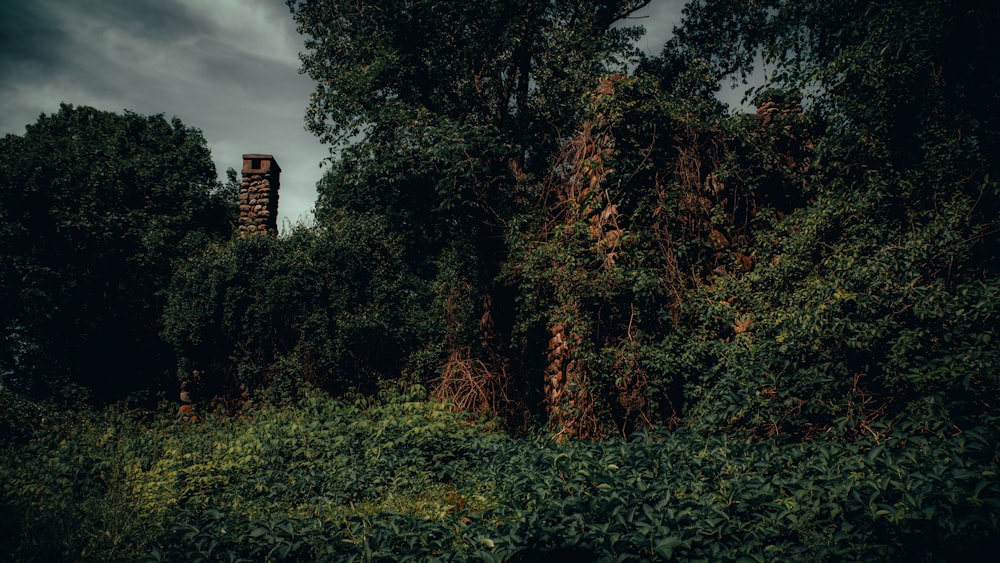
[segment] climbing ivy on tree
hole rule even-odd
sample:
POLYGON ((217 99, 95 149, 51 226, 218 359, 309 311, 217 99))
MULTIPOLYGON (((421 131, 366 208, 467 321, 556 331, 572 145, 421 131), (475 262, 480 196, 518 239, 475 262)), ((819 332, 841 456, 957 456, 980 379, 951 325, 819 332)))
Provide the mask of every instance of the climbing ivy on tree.
POLYGON ((480 365, 486 368, 481 375, 509 371, 513 291, 496 281, 508 253, 505 239, 514 213, 535 201, 528 178, 544 172, 561 131, 571 129, 580 110, 574 102, 613 66, 621 66, 636 52, 630 43, 637 29, 610 27, 649 2, 642 0, 559 2, 362 2, 316 0, 287 3, 306 38, 303 70, 318 82, 306 115, 307 126, 325 142, 342 149, 327 177, 320 184, 317 217, 322 222, 330 212, 343 208, 385 215, 388 224, 401 234, 407 261, 417 273, 437 286, 439 314, 454 326, 445 342, 428 342, 427 364, 480 365))
POLYGON ((671 373, 686 374, 690 421, 712 428, 740 428, 763 434, 878 434, 901 419, 917 419, 927 428, 968 425, 996 414, 992 399, 998 392, 995 355, 997 275, 997 212, 1000 193, 996 179, 997 117, 986 110, 997 96, 996 39, 987 31, 999 20, 997 7, 979 2, 819 2, 790 0, 769 2, 695 1, 686 7, 686 19, 667 52, 698 54, 718 76, 748 71, 754 55, 771 64, 770 89, 798 95, 774 100, 757 117, 767 122, 733 121, 747 146, 772 146, 778 159, 768 162, 759 148, 733 156, 724 167, 747 190, 768 193, 781 181, 799 186, 793 204, 758 216, 772 224, 757 236, 752 274, 703 287, 684 300, 681 329, 663 341, 662 363, 671 373), (800 97, 804 117, 791 121, 781 116, 781 104, 800 97))

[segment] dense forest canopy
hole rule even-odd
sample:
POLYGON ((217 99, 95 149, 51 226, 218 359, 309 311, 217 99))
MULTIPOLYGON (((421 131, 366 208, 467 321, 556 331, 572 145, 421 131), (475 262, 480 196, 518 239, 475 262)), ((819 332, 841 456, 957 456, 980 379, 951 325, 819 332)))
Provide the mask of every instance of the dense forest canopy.
MULTIPOLYGON (((392 526, 455 526, 425 537, 451 538, 458 557, 512 560, 523 541, 559 546, 544 530, 575 530, 566 543, 614 558, 734 559, 749 553, 723 540, 749 538, 754 554, 860 559, 956 558, 1000 531, 997 437, 1000 426, 1000 277, 1000 132, 999 7, 988 0, 690 0, 673 36, 655 57, 634 48, 643 30, 630 17, 648 0, 392 1, 288 0, 303 41, 302 70, 317 82, 305 126, 331 147, 331 165, 317 189, 316 222, 276 237, 234 237, 232 194, 216 180, 200 133, 163 117, 121 116, 71 106, 0 142, 3 312, 0 398, 9 408, 0 424, 27 441, 30 414, 54 398, 118 399, 124 390, 177 390, 177 376, 202 406, 254 414, 212 422, 198 453, 232 472, 242 471, 211 440, 229 440, 251 449, 244 466, 277 472, 287 454, 315 488, 321 466, 343 506, 329 509, 351 549, 384 532, 389 556, 405 550, 392 526), (611 497, 642 506, 643 483, 667 481, 671 471, 702 484, 679 492, 689 511, 631 513, 680 531, 647 544, 614 527, 611 497), (446 516, 373 516, 381 495, 400 483, 409 496, 435 491, 446 516), (756 113, 732 114, 714 95, 764 66, 767 85, 747 91, 756 113), (504 442, 497 427, 518 434, 543 428, 553 442, 504 442), (478 519, 514 538, 506 548, 481 541, 478 519), (573 515, 618 531, 618 540, 565 520, 573 515), (289 428, 290 454, 271 430, 274 420, 289 428), (330 456, 310 450, 310 440, 329 440, 330 456), (795 531, 793 543, 763 534, 795 531), (489 504, 491 493, 521 506, 489 504), (503 483, 496 466, 522 480, 503 483), (386 478, 397 462, 411 471, 386 478), (561 490, 530 489, 534 479, 561 490), (369 431, 386 442, 364 442, 369 431)), ((215 517, 186 512, 172 520, 159 512, 149 554, 183 553, 215 517)), ((155 505, 161 476, 184 473, 165 459, 132 464, 137 495, 155 505)), ((212 506, 213 466, 205 465, 185 494, 199 507, 212 506)), ((265 503, 258 474, 241 473, 240 497, 265 503)), ((280 557, 324 548, 322 525, 280 557)), ((205 542, 260 556, 253 544, 211 535, 205 542)), ((258 538, 257 513, 254 508, 231 509, 258 538)), ((178 448, 165 424, 149 430, 168 452, 178 448)), ((305 499, 330 498, 289 485, 305 499)), ((286 512, 298 527, 304 504, 286 512)))

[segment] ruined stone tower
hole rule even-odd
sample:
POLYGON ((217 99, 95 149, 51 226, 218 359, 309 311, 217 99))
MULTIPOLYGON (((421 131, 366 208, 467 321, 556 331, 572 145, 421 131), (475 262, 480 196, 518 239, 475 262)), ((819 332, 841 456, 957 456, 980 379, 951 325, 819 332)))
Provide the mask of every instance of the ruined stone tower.
POLYGON ((280 182, 280 168, 271 154, 243 154, 242 181, 240 186, 238 231, 240 236, 246 236, 252 234, 261 234, 274 235, 278 234, 277 223, 278 197, 280 182))

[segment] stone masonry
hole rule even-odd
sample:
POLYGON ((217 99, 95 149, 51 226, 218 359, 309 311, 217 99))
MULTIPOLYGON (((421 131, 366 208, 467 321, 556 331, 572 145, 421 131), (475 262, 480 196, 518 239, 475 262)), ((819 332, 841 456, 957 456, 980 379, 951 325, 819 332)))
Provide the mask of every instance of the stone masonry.
POLYGON ((240 186, 238 231, 240 236, 246 236, 254 234, 278 235, 277 224, 278 196, 280 182, 280 168, 271 154, 243 154, 242 181, 240 186))

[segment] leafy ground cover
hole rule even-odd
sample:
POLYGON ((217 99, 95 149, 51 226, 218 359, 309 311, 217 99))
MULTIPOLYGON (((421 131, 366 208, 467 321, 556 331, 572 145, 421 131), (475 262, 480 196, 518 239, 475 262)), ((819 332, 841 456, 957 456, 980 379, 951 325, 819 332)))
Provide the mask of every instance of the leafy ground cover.
POLYGON ((0 553, 4 560, 138 560, 233 561, 296 560, 363 561, 444 560, 503 561, 557 560, 632 561, 661 560, 696 561, 967 561, 993 547, 1000 532, 1000 481, 997 477, 997 432, 993 429, 883 428, 880 440, 790 442, 777 437, 756 440, 682 431, 654 430, 625 439, 555 443, 548 434, 515 438, 500 432, 494 424, 428 399, 421 387, 383 391, 377 400, 337 401, 315 391, 288 403, 250 402, 237 416, 206 414, 193 421, 178 420, 166 406, 156 413, 113 409, 44 422, 31 440, 5 445, 0 463, 0 553))

